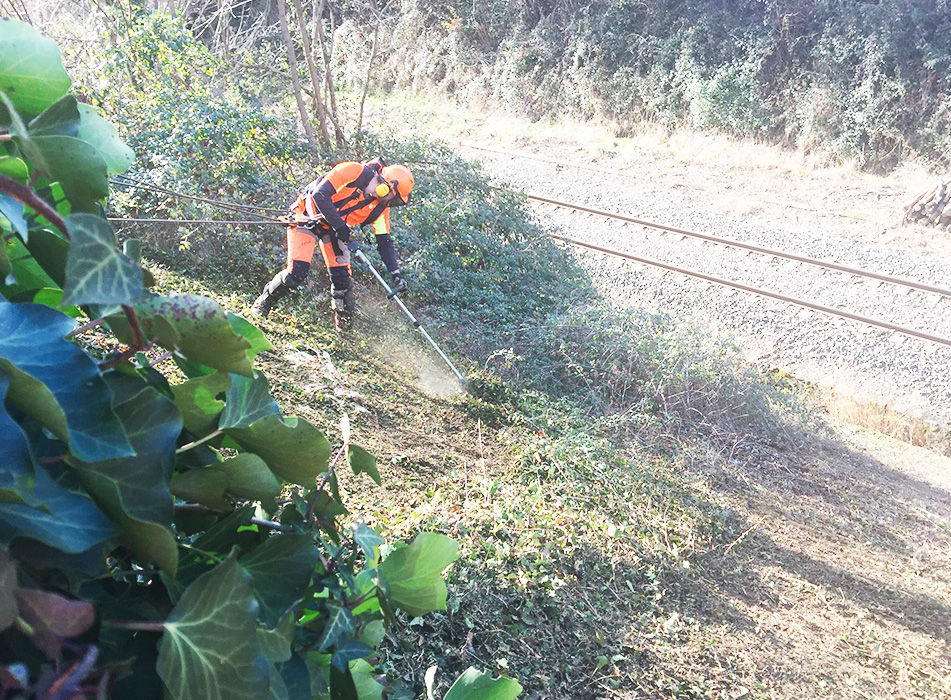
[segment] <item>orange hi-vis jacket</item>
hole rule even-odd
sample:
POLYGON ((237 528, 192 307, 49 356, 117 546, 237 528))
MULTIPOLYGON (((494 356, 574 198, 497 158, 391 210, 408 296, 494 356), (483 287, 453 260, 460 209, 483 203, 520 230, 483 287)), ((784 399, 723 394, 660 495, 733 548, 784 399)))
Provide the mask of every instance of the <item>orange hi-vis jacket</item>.
POLYGON ((311 217, 322 216, 324 220, 318 224, 318 229, 339 233, 349 227, 355 227, 362 224, 371 225, 376 236, 390 233, 390 209, 376 198, 363 193, 378 169, 358 162, 342 162, 333 167, 327 174, 311 183, 300 194, 292 207, 293 214, 311 217))

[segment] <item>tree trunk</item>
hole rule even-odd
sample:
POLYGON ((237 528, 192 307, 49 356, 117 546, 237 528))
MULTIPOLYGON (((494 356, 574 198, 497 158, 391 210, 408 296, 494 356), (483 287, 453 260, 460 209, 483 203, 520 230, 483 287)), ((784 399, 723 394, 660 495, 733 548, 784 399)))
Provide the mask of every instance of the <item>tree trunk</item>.
MULTIPOLYGON (((315 65, 313 59, 311 44, 307 31, 305 17, 300 0, 293 0, 298 17, 304 53, 313 90, 313 100, 320 130, 322 145, 329 149, 331 144, 330 137, 326 122, 326 110, 321 99, 320 88, 315 65)), ((314 19, 319 22, 319 17, 314 19)))
POLYGON ((288 24, 285 1, 277 0, 278 13, 287 53, 293 88, 303 127, 308 140, 312 146, 316 146, 314 134, 303 98, 299 79, 295 51, 288 24))
MULTIPOLYGON (((332 57, 332 47, 327 47, 322 27, 317 33, 325 68, 325 82, 326 92, 330 106, 330 114, 335 130, 335 136, 338 144, 342 144, 346 142, 344 135, 339 123, 335 91, 332 80, 330 64, 332 57)), ((319 9, 315 16, 322 21, 323 9, 327 0, 320 0, 319 9)), ((330 10, 331 20, 331 36, 333 37, 334 30, 332 9, 330 10)))
POLYGON ((366 77, 360 103, 359 114, 356 131, 361 131, 364 112, 364 105, 368 92, 377 50, 380 25, 379 20, 375 25, 370 57, 368 61, 366 77))

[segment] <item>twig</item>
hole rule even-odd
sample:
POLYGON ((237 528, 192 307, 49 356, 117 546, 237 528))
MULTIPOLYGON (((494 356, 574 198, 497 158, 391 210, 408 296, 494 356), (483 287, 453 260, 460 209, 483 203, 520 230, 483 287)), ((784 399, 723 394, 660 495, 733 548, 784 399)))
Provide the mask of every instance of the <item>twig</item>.
POLYGON ((12 134, 0 134, 0 142, 13 140, 11 139, 13 138, 12 134))
POLYGON ((764 515, 755 523, 746 530, 740 536, 727 546, 723 550, 728 553, 738 544, 750 533, 760 525, 764 520, 768 516, 764 515))
POLYGON ((70 236, 63 218, 30 188, 5 175, 0 174, 0 191, 12 197, 23 204, 28 206, 48 220, 69 240, 70 236))
POLYGON ((125 620, 106 620, 103 624, 111 628, 133 631, 156 632, 160 633, 165 631, 165 622, 125 620))
POLYGON ((132 333, 132 346, 138 350, 142 350, 145 342, 143 332, 134 308, 131 306, 123 304, 122 308, 128 322, 132 333))
POLYGON ((223 434, 223 430, 217 429, 202 438, 201 438, 185 445, 176 450, 176 454, 180 454, 209 441, 222 434, 223 434))
POLYGON ((261 518, 251 517, 251 523, 272 529, 279 532, 286 533, 292 530, 288 527, 274 521, 261 518))
POLYGON ((105 321, 105 317, 100 317, 74 329, 65 336, 65 339, 69 340, 90 330, 97 328, 105 321))

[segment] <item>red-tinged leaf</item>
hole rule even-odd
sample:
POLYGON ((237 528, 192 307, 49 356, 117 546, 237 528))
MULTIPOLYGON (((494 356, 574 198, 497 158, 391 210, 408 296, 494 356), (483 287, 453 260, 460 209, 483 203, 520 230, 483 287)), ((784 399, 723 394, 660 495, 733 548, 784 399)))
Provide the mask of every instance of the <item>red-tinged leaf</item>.
POLYGON ((35 645, 52 659, 58 658, 63 640, 80 636, 90 628, 96 619, 93 606, 85 601, 71 600, 47 591, 19 588, 16 593, 17 602, 20 615, 35 631, 32 638, 35 645))

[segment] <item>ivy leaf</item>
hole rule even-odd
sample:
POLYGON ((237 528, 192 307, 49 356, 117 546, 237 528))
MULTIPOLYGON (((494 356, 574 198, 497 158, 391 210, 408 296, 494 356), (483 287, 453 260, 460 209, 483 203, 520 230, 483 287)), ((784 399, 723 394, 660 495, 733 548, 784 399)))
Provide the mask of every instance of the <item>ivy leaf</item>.
POLYGON ((243 337, 250 343, 250 348, 247 350, 249 361, 253 362, 257 354, 274 348, 262 331, 244 318, 227 311, 228 319, 235 333, 243 337))
POLYGON ((376 674, 373 667, 363 659, 354 660, 350 665, 350 669, 354 684, 359 700, 381 700, 384 688, 376 679, 376 674))
POLYGON ((310 582, 319 557, 311 535, 284 534, 268 538, 265 542, 239 557, 239 562, 253 578, 254 594, 260 605, 260 616, 263 622, 270 626, 277 625, 283 615, 302 598, 310 582))
POLYGON ((133 457, 95 462, 79 462, 75 466, 83 483, 100 506, 120 527, 123 540, 139 557, 155 562, 170 574, 177 569, 177 548, 170 530, 172 518, 172 498, 169 488, 176 441, 182 429, 181 418, 172 401, 151 387, 145 387, 115 408, 136 453, 133 457))
POLYGON ((337 644, 340 639, 352 636, 356 630, 355 622, 351 612, 348 608, 332 603, 328 605, 330 612, 324 630, 317 647, 317 652, 322 652, 337 644))
POLYGON ((297 654, 293 654, 288 661, 277 665, 277 670, 284 682, 288 700, 311 700, 315 697, 311 687, 310 673, 306 661, 297 654))
POLYGON ((142 269, 118 249, 111 225, 100 217, 82 213, 68 216, 65 222, 71 236, 65 271, 64 303, 70 304, 133 305, 143 294, 142 269))
POLYGON ((230 389, 226 392, 225 405, 218 424, 219 429, 238 428, 248 428, 258 420, 267 416, 281 413, 276 401, 271 396, 268 381, 262 373, 255 372, 253 379, 237 375, 233 375, 230 389))
MULTIPOLYGON (((38 289, 58 286, 44 271, 30 253, 19 237, 12 237, 7 242, 6 250, 13 270, 8 277, 0 279, 0 288, 7 299, 18 301, 29 299, 31 293, 35 293, 38 289)), ((34 237, 38 231, 34 230, 34 237)))
POLYGON ((388 598, 397 606, 417 617, 436 610, 446 609, 447 589, 441 573, 458 558, 456 542, 441 534, 425 532, 419 534, 411 544, 394 551, 378 566, 382 586, 388 598))
POLYGON ((253 377, 253 369, 247 353, 252 344, 247 339, 235 333, 222 307, 209 298, 197 295, 175 295, 170 297, 151 296, 137 305, 136 309, 144 330, 149 337, 159 337, 160 342, 168 349, 176 349, 190 360, 224 372, 229 372, 249 377, 253 377), (166 333, 160 332, 166 328, 173 329, 177 337, 168 338, 166 333), (165 325, 159 325, 160 319, 165 325))
POLYGON ((66 269, 70 247, 70 243, 63 237, 45 228, 35 229, 26 243, 27 248, 35 261, 57 286, 63 287, 66 282, 66 269))
POLYGON ((10 95, 14 107, 27 115, 38 114, 66 93, 71 85, 71 80, 62 63, 60 52, 55 43, 43 36, 28 24, 4 17, 0 22, 0 89, 10 95))
POLYGON ((264 501, 275 498, 281 494, 282 489, 281 484, 261 458, 252 453, 242 453, 219 464, 214 465, 214 469, 223 473, 227 476, 228 480, 227 492, 239 498, 244 498, 259 501, 264 501))
POLYGON ((16 593, 17 605, 20 615, 34 630, 32 642, 52 660, 59 657, 63 640, 79 636, 86 632, 95 622, 95 613, 92 604, 79 600, 70 600, 56 594, 41 590, 20 588, 16 593))
POLYGON ((12 228, 25 242, 28 238, 28 226, 23 214, 24 209, 23 204, 4 193, 0 193, 0 215, 4 216, 9 221, 12 228))
POLYGON ((230 700, 260 700, 268 695, 268 662, 258 643, 257 630, 258 606, 254 599, 250 576, 240 567, 233 551, 225 561, 193 582, 183 594, 165 623, 165 631, 160 642, 157 670, 173 700, 223 698, 230 700))
POLYGON ((32 493, 33 471, 32 460, 27 439, 19 425, 14 421, 5 408, 4 401, 10 382, 10 377, 0 371, 0 455, 4 456, 0 464, 0 501, 26 504, 29 499, 24 499, 22 493, 32 493))
POLYGON ((7 549, 19 538, 31 539, 68 554, 83 554, 117 534, 115 528, 110 521, 89 498, 71 491, 58 484, 41 465, 35 468, 33 488, 28 491, 20 491, 18 502, 0 502, 0 547, 7 549))
POLYGON ((25 183, 29 178, 29 170, 27 165, 22 159, 11 156, 0 156, 0 173, 20 182, 25 183))
POLYGON ((72 95, 67 94, 52 104, 30 122, 28 128, 28 132, 31 137, 60 135, 73 137, 77 136, 80 116, 76 98, 72 95))
POLYGON ((172 494, 181 499, 202 504, 214 509, 223 510, 229 509, 230 505, 223 497, 229 482, 227 475, 213 468, 199 468, 176 474, 171 478, 170 489, 172 494))
POLYGON ((14 142, 34 168, 51 182, 58 182, 70 203, 81 210, 94 211, 98 202, 109 194, 108 176, 105 163, 94 146, 74 137, 58 135, 32 137, 14 121, 14 125, 11 129, 14 142))
POLYGON ((197 435, 207 434, 214 426, 216 418, 224 408, 225 403, 215 397, 231 388, 231 375, 221 372, 216 373, 188 380, 171 388, 175 404, 182 416, 185 429, 197 435))
POLYGON ((81 103, 78 108, 79 121, 78 130, 78 138, 92 145, 98 152, 107 166, 107 170, 110 175, 114 175, 127 171, 135 161, 135 153, 121 139, 112 124, 100 116, 94 107, 81 103))
POLYGON ((296 620, 292 610, 288 610, 274 628, 259 627, 257 631, 259 643, 262 650, 269 662, 276 664, 285 662, 291 659, 292 655, 291 647, 296 625, 296 620))
POLYGON ((328 469, 330 456, 330 444, 322 432, 305 420, 293 416, 283 419, 278 414, 272 414, 258 420, 248 428, 232 428, 225 431, 246 450, 255 453, 264 460, 273 473, 283 480, 305 486, 313 486, 318 476, 328 469))
POLYGON ((347 639, 338 643, 332 657, 331 662, 338 670, 343 671, 349 668, 350 662, 358 659, 362 659, 374 653, 373 648, 366 644, 356 639, 347 639))
POLYGON ((0 299, 0 327, 5 331, 0 337, 0 368, 12 377, 7 400, 31 418, 40 422, 69 446, 72 453, 79 459, 93 461, 133 455, 133 450, 112 407, 112 392, 104 382, 94 361, 73 343, 64 340, 64 336, 76 327, 70 316, 40 304, 12 304, 0 299))
POLYGON ((376 459, 364 449, 354 445, 348 445, 347 461, 356 476, 361 473, 367 473, 374 481, 377 485, 381 485, 381 478, 376 465, 376 459))
POLYGON ((513 700, 521 694, 522 688, 518 681, 508 678, 492 679, 491 674, 480 672, 471 666, 459 677, 444 697, 444 700, 513 700))
POLYGON ((363 522, 358 522, 353 527, 353 534, 356 544, 361 548, 364 553, 369 566, 375 566, 378 555, 376 549, 381 545, 385 543, 385 539, 375 531, 363 522))

